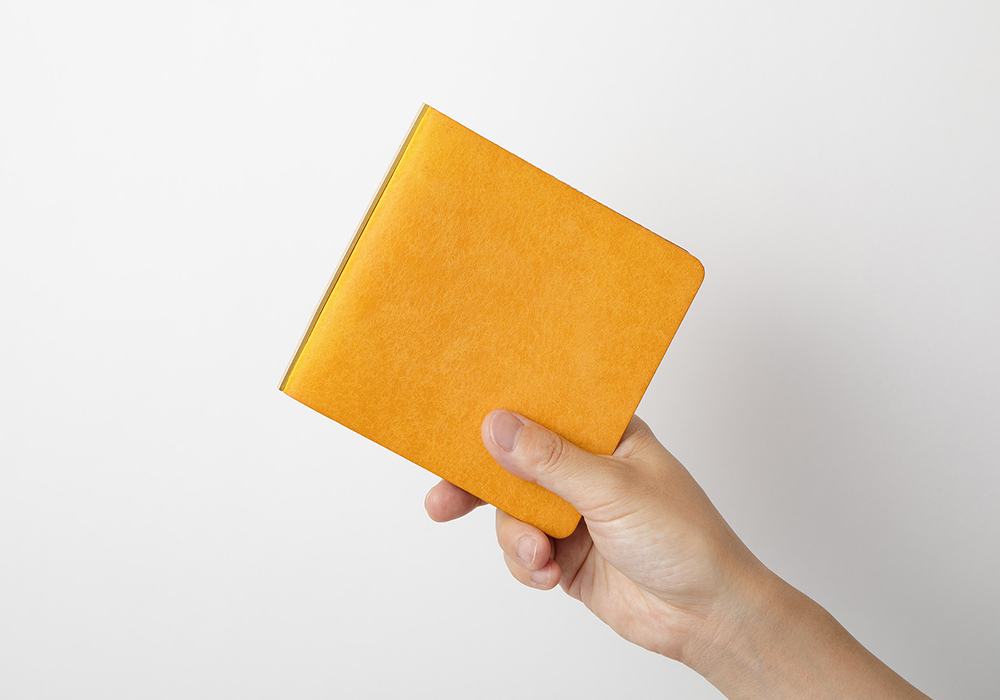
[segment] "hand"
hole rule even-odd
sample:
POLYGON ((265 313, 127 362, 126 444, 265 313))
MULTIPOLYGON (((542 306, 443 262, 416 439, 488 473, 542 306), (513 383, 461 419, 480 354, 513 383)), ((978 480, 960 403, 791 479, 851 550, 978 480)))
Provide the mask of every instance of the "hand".
MULTIPOLYGON (((499 409, 486 416, 482 425, 483 444, 498 463, 512 474, 538 484, 567 500, 584 516, 576 531, 566 539, 553 540, 536 528, 497 510, 496 534, 510 572, 520 583, 545 590, 560 585, 625 639, 691 666, 730 697, 925 697, 868 652, 822 608, 766 569, 737 537, 686 469, 658 442, 646 424, 634 416, 612 456, 592 455, 523 416, 499 409)), ((432 519, 441 522, 459 518, 484 502, 443 480, 428 492, 424 505, 432 519)))
MULTIPOLYGON (((545 590, 559 584, 623 637, 646 648, 675 659, 683 659, 686 644, 697 630, 711 625, 724 595, 748 572, 762 567, 729 527, 685 468, 659 443, 643 420, 633 417, 612 457, 589 454, 534 422, 507 411, 494 411, 485 418, 482 429, 483 442, 499 464, 517 476, 539 484, 573 504, 584 517, 574 534, 563 540, 552 540, 541 531, 498 510, 496 525, 498 540, 511 573, 521 583, 545 590)), ((457 518, 482 502, 445 481, 430 491, 425 504, 432 519, 442 521, 457 518)))

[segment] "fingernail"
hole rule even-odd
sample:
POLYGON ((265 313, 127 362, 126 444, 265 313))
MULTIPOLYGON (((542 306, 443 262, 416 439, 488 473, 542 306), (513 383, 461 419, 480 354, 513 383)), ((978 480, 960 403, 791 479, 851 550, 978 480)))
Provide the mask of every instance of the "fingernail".
POLYGON ((534 570, 530 571, 529 574, 531 581, 537 586, 544 587, 548 584, 549 574, 546 567, 546 569, 534 570))
POLYGON ((490 435, 493 442, 501 449, 507 452, 511 452, 516 444, 519 433, 523 426, 522 422, 513 414, 508 411, 502 411, 497 413, 491 421, 490 430, 490 435))
POLYGON ((537 549, 537 540, 529 535, 525 535, 520 538, 516 544, 516 553, 522 564, 529 566, 533 563, 537 549))

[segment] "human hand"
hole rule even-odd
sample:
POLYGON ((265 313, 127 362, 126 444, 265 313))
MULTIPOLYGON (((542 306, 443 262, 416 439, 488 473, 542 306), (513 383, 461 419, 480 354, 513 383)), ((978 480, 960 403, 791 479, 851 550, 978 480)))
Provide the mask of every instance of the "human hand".
MULTIPOLYGON (((741 580, 763 568, 736 536, 685 468, 658 442, 646 424, 633 416, 613 456, 592 455, 530 420, 507 411, 494 411, 482 422, 483 443, 500 465, 517 476, 537 483, 567 500, 584 516, 578 529, 568 538, 555 541, 536 528, 497 510, 496 533, 510 572, 520 583, 545 590, 560 584, 565 591, 582 602, 621 636, 652 651, 683 661, 688 642, 713 626, 728 597, 741 580)), ((425 504, 430 517, 439 521, 455 519, 483 502, 449 483, 442 481, 429 492, 425 504)))
MULTIPOLYGON (((561 586, 625 639, 689 665, 730 698, 927 698, 866 650, 819 605, 780 579, 757 560, 731 529, 687 470, 659 443, 643 420, 633 417, 612 456, 592 455, 525 417, 498 409, 485 417, 481 429, 483 444, 498 463, 512 474, 546 488, 571 503, 584 517, 575 532, 566 539, 554 540, 540 530, 497 510, 496 534, 510 572, 520 583, 544 590, 561 586)), ((424 502, 428 513, 435 521, 455 520, 484 502, 444 480, 431 489, 424 502)))

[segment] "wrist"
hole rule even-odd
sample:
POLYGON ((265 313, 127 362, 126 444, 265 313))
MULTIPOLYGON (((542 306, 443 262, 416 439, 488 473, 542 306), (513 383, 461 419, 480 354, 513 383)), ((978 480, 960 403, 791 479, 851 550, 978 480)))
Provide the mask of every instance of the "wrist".
POLYGON ((699 625, 693 629, 685 646, 680 661, 704 677, 725 693, 738 681, 744 686, 765 671, 759 652, 762 648, 773 648, 775 640, 780 636, 779 620, 798 617, 807 611, 795 594, 800 594, 758 562, 738 569, 730 576, 725 587, 699 625))
POLYGON ((757 562, 734 576, 730 585, 705 620, 706 624, 696 629, 680 660, 704 677, 732 700, 743 698, 835 698, 842 700, 857 698, 927 698, 874 656, 855 639, 820 605, 785 582, 757 562))

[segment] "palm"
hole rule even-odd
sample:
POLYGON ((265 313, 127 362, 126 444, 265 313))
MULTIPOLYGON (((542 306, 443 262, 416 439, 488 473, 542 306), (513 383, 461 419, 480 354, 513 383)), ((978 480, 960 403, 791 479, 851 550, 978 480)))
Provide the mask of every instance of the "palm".
POLYGON ((586 522, 582 521, 576 532, 568 538, 556 541, 554 557, 562 572, 560 584, 567 593, 580 601, 598 617, 624 638, 648 649, 676 658, 687 634, 696 617, 683 601, 692 597, 710 599, 711 576, 697 575, 701 581, 694 581, 679 559, 671 566, 664 567, 662 559, 655 568, 633 561, 610 541, 597 535, 601 546, 596 546, 586 522), (601 551, 609 551, 614 564, 601 551))

